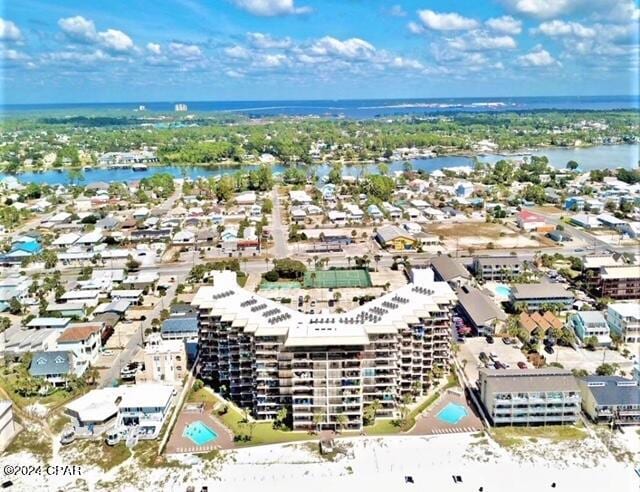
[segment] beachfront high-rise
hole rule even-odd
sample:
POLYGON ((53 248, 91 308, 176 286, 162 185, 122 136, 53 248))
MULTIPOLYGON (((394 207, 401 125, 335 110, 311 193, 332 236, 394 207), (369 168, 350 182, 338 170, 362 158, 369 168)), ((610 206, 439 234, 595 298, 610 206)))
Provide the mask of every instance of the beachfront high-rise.
POLYGON ((433 371, 445 373, 449 369, 451 340, 451 309, 456 296, 447 283, 434 281, 432 269, 414 270, 413 282, 346 313, 304 314, 240 288, 233 272, 214 273, 214 286, 201 287, 191 303, 199 309, 199 375, 241 406, 250 409, 259 420, 273 420, 284 406, 290 413, 295 431, 314 428, 358 430, 362 428, 364 410, 375 403, 378 417, 396 417, 405 394, 422 395, 431 383, 433 371))

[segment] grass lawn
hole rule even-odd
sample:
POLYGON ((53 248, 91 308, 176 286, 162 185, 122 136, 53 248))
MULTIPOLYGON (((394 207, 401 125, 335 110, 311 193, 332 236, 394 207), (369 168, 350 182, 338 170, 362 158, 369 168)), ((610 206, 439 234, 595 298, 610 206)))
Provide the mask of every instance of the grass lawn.
POLYGON ((78 451, 74 454, 79 458, 75 464, 91 466, 96 465, 102 470, 106 472, 128 460, 132 456, 131 452, 124 442, 122 442, 114 446, 109 446, 105 444, 103 440, 96 440, 82 439, 64 448, 73 451, 78 451))
POLYGON ((211 403, 215 404, 219 401, 217 397, 209 390, 205 388, 201 388, 200 390, 196 391, 191 391, 188 396, 187 401, 193 403, 198 402, 211 403))
POLYGON ((492 429, 491 434, 495 441, 499 444, 505 447, 513 447, 523 443, 527 440, 532 441, 538 439, 547 439, 558 442, 570 440, 575 441, 584 439, 588 436, 584 429, 578 426, 556 425, 552 426, 536 427, 498 427, 492 429))
POLYGON ((57 413, 48 418, 49 427, 54 434, 60 433, 64 429, 66 425, 72 421, 67 416, 61 413, 57 413))
POLYGON ((52 443, 49 437, 43 432, 35 430, 22 430, 16 437, 5 451, 9 456, 23 451, 31 453, 47 464, 52 458, 53 452, 52 443))
POLYGON ((396 434, 400 432, 400 426, 394 424, 395 420, 387 419, 383 420, 379 419, 375 424, 371 426, 367 426, 364 428, 365 434, 370 436, 383 435, 387 435, 396 434))
MULTIPOLYGON (((272 422, 254 422, 248 425, 245 421, 245 417, 234 405, 228 404, 227 410, 224 414, 214 413, 231 432, 236 436, 251 436, 251 439, 246 441, 242 440, 236 441, 236 445, 240 447, 279 443, 314 439, 318 436, 305 432, 297 432, 274 429, 272 422)), ((218 398, 207 391, 215 402, 220 402, 218 398)))

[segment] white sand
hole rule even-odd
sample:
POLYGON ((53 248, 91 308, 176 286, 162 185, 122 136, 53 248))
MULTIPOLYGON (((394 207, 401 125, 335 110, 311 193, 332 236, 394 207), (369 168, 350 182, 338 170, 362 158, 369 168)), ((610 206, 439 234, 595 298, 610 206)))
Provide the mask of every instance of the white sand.
MULTIPOLYGON (((618 462, 600 439, 593 437, 579 442, 553 443, 539 441, 526 444, 513 451, 501 447, 492 441, 463 434, 426 437, 397 437, 342 440, 338 442, 344 453, 335 461, 326 461, 304 444, 275 445, 244 449, 227 453, 223 463, 204 463, 194 457, 183 457, 184 468, 138 470, 131 461, 105 474, 95 469, 84 469, 85 490, 186 490, 186 485, 195 485, 198 492, 205 483, 211 491, 301 492, 371 491, 417 490, 438 492, 477 491, 482 486, 486 492, 537 492, 548 490, 590 492, 637 492, 640 488, 640 478, 635 474, 631 462, 618 462), (463 483, 455 485, 451 475, 462 475, 463 483), (412 475, 416 484, 405 484, 404 475, 412 475), (98 481, 117 481, 121 483, 99 486, 98 481), (557 488, 551 489, 551 482, 556 482, 557 488)), ((16 477, 14 490, 81 490, 74 478, 47 479, 39 477, 27 479, 16 477)), ((16 456, 2 456, 0 465, 33 462, 27 454, 16 456)), ((635 429, 616 440, 634 442, 635 429)), ((627 450, 634 455, 634 461, 638 463, 640 449, 632 449, 630 445, 627 450)))

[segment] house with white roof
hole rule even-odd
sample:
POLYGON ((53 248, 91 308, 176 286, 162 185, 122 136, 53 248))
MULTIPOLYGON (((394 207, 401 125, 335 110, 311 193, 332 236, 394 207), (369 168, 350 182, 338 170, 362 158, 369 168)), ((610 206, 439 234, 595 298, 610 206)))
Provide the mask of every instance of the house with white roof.
POLYGON ((570 222, 575 225, 582 227, 586 229, 590 229, 594 228, 601 227, 601 223, 598 220, 595 215, 583 214, 578 214, 570 217, 570 222))
POLYGON ((389 203, 390 202, 383 202, 382 206, 383 210, 387 213, 390 219, 397 219, 402 217, 402 210, 398 207, 389 203))
POLYGON ((331 222, 336 225, 339 226, 345 225, 346 223, 347 218, 347 214, 343 212, 336 210, 332 210, 328 212, 328 217, 331 222))
POLYGON ((309 204, 313 201, 311 197, 303 190, 291 190, 289 194, 290 198, 292 204, 303 205, 309 204))
POLYGON ((71 232, 62 234, 52 242, 52 246, 60 249, 64 249, 74 244, 80 237, 80 235, 76 233, 71 232))
POLYGON ((82 304, 88 307, 94 307, 99 304, 102 293, 101 289, 75 289, 77 290, 66 291, 60 298, 61 303, 71 302, 77 304, 82 304))
POLYGON ((235 199, 235 200, 238 205, 251 205, 255 203, 257 199, 257 194, 253 191, 248 191, 238 194, 235 199))
POLYGON ((640 309, 638 301, 622 302, 609 304, 607 307, 606 319, 612 334, 620 336, 625 343, 636 343, 640 342, 640 309))
POLYGON ((187 245, 194 244, 196 236, 192 231, 186 230, 182 230, 173 235, 172 242, 175 245, 187 245))

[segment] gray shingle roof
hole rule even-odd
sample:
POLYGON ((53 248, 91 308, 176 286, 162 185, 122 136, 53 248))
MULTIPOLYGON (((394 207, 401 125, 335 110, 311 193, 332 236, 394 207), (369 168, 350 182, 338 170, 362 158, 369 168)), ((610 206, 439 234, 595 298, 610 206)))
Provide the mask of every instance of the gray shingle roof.
POLYGON ((30 367, 29 372, 33 377, 56 375, 67 375, 71 370, 72 354, 68 351, 52 351, 50 352, 35 352, 33 355, 30 367))
POLYGON ((505 321, 507 316, 498 306, 479 290, 474 288, 464 288, 460 289, 456 289, 460 305, 476 326, 482 326, 495 319, 501 321, 505 321))
POLYGON ((482 369, 479 371, 481 378, 485 378, 487 382, 487 390, 489 393, 498 392, 528 392, 579 391, 579 387, 576 380, 571 371, 559 369, 534 369, 522 370, 518 369, 508 370, 482 369))
POLYGON ((447 256, 440 256, 432 259, 431 264, 434 269, 445 282, 455 278, 460 277, 467 279, 471 278, 471 273, 458 262, 447 256))
POLYGON ((587 385, 588 389, 592 394, 598 405, 606 406, 621 405, 640 405, 640 388, 637 381, 627 379, 617 376, 588 376, 583 378, 587 385))

